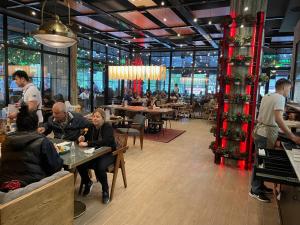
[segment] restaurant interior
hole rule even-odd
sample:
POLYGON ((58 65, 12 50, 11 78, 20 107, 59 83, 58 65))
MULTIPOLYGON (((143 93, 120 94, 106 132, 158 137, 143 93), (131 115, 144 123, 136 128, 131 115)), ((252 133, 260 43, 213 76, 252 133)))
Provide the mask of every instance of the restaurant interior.
POLYGON ((0 0, 0 225, 42 224, 57 225, 144 224, 179 225, 300 225, 300 193, 300 127, 300 0, 55 0, 0 0), (271 133, 275 130, 276 136, 270 147, 271 133), (255 192, 255 181, 260 183, 260 191, 255 192), (263 126, 267 134, 256 133, 263 126), (257 140, 266 140, 264 145, 257 140))

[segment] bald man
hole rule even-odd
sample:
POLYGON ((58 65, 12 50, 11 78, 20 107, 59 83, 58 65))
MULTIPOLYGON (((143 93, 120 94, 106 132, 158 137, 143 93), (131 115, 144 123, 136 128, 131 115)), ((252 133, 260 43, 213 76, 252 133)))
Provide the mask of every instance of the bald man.
POLYGON ((51 133, 53 130, 54 136, 54 138, 63 139, 72 141, 76 141, 80 135, 81 128, 82 129, 87 128, 91 126, 91 124, 87 119, 80 115, 81 114, 71 112, 67 112, 65 104, 61 102, 58 102, 53 105, 52 110, 53 114, 52 115, 44 125, 42 128, 39 128, 39 132, 44 134, 47 135, 51 133))

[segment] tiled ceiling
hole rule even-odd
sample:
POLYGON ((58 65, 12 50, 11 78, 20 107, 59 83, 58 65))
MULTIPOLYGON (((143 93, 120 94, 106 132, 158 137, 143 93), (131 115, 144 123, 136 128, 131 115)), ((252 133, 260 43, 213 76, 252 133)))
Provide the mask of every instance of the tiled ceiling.
POLYGON ((130 12, 118 13, 119 15, 131 23, 139 27, 139 28, 146 29, 159 28, 159 26, 153 22, 141 13, 138 11, 134 11, 130 12))
POLYGON ((169 27, 178 26, 182 26, 186 25, 182 19, 178 16, 176 14, 172 9, 168 8, 160 8, 158 9, 146 10, 157 19, 164 24, 169 27))
MULTIPOLYGON (((223 36, 221 27, 221 23, 230 12, 230 0, 211 0, 207 1, 197 0, 98 0, 69 0, 71 11, 71 17, 73 24, 73 28, 80 34, 91 37, 106 43, 114 43, 125 48, 148 48, 160 50, 181 47, 204 49, 218 47, 219 42, 223 36), (197 21, 193 23, 193 19, 197 19, 197 21)), ((265 30, 265 43, 269 46, 282 44, 285 46, 291 44, 293 34, 290 28, 296 22, 291 20, 290 2, 297 2, 297 0, 285 1, 287 0, 276 0, 276 5, 272 4, 273 1, 268 1, 268 6, 265 30), (289 16, 289 22, 285 19, 289 16), (288 28, 285 24, 289 24, 288 28)), ((8 9, 17 13, 21 13, 32 18, 34 23, 40 16, 41 5, 42 1, 28 0, 7 0, 8 9), (32 15, 32 11, 36 11, 36 19, 32 15)), ((50 18, 56 13, 59 15, 63 22, 67 22, 68 14, 68 9, 65 1, 59 0, 55 1, 48 1, 45 10, 45 18, 50 18)), ((300 0, 298 4, 300 8, 300 0)))

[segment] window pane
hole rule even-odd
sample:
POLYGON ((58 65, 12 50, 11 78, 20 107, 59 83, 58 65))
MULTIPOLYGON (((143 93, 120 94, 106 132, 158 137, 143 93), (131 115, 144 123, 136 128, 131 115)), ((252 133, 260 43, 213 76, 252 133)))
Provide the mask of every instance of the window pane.
POLYGON ((15 81, 12 80, 12 74, 17 70, 22 70, 26 71, 29 76, 31 80, 38 89, 41 90, 41 56, 40 52, 25 50, 14 48, 8 48, 8 64, 9 86, 9 93, 10 103, 13 103, 19 100, 22 96, 22 89, 17 86, 15 82, 15 81))
POLYGON ((77 51, 77 57, 82 58, 89 59, 90 57, 91 52, 90 49, 91 45, 90 47, 90 41, 86 39, 82 38, 79 38, 79 41, 77 51))
POLYGON ((69 71, 68 58, 66 57, 59 56, 47 54, 45 54, 44 57, 44 65, 45 63, 44 72, 44 85, 45 95, 51 96, 52 97, 58 94, 62 94, 65 100, 68 100, 68 91, 69 75, 69 71))
POLYGON ((206 87, 207 83, 207 74, 205 73, 201 73, 197 71, 195 71, 194 77, 193 90, 193 94, 196 96, 201 96, 205 94, 206 87))
POLYGON ((191 84, 192 78, 191 76, 192 72, 191 70, 179 68, 180 69, 174 69, 172 70, 171 79, 171 93, 175 91, 174 90, 175 84, 177 84, 179 89, 179 94, 184 97, 189 97, 191 93, 191 84))
POLYGON ((10 44, 28 47, 39 49, 41 45, 32 37, 28 35, 29 33, 38 29, 38 25, 26 22, 22 20, 17 19, 10 17, 8 17, 8 43, 10 44))
POLYGON ((104 105, 104 88, 103 71, 103 67, 100 66, 95 63, 94 64, 94 72, 93 76, 94 82, 93 86, 94 96, 94 107, 98 107, 104 105))
POLYGON ((3 15, 0 15, 0 42, 4 41, 3 40, 3 15))
POLYGON ((193 53, 191 52, 174 52, 173 54, 172 61, 172 66, 175 67, 192 67, 193 57, 193 53))
POLYGON ((151 64, 156 65, 164 65, 168 67, 170 66, 170 52, 153 52, 151 55, 151 64))
POLYGON ((141 58, 143 62, 143 65, 149 65, 150 64, 149 59, 150 53, 141 53, 141 58))
POLYGON ((4 57, 4 49, 3 45, 0 45, 0 108, 6 107, 5 106, 5 92, 6 94, 5 87, 5 81, 4 60, 5 62, 4 57))
POLYGON ((129 52, 122 50, 121 51, 121 57, 120 64, 123 65, 127 65, 130 60, 130 59, 129 55, 130 56, 129 52))
POLYGON ((68 48, 57 48, 59 49, 49 47, 44 45, 43 47, 45 51, 49 51, 50 52, 63 54, 68 55, 68 48))
POLYGON ((93 59, 97 61, 99 61, 103 63, 106 63, 106 46, 102 44, 95 42, 93 44, 93 59))
POLYGON ((108 64, 113 65, 119 65, 119 50, 117 48, 109 47, 108 48, 108 64))
POLYGON ((81 106, 83 111, 86 112, 90 112, 91 108, 90 107, 90 72, 91 66, 89 60, 77 59, 77 85, 79 89, 78 92, 79 96, 78 97, 78 101, 81 106))
POLYGON ((211 71, 209 72, 208 87, 208 93, 216 93, 216 83, 217 75, 217 71, 211 71))

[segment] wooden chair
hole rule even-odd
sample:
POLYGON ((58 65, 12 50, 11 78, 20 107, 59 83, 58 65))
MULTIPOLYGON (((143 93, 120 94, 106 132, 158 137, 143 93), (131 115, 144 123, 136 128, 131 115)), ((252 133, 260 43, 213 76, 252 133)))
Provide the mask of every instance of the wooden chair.
POLYGON ((128 148, 127 143, 128 136, 125 134, 115 133, 115 140, 117 144, 117 149, 111 153, 116 156, 116 160, 114 164, 112 164, 107 168, 107 172, 112 173, 113 173, 113 178, 111 187, 110 200, 114 199, 113 198, 115 186, 119 168, 121 169, 124 185, 125 188, 127 188, 127 183, 125 167, 124 154, 128 148))
MULTIPOLYGON (((118 173, 119 168, 121 169, 122 173, 123 180, 125 188, 127 188, 127 183, 125 167, 124 154, 128 148, 127 143, 128 136, 127 134, 115 133, 114 135, 117 146, 116 150, 111 153, 116 157, 115 163, 112 164, 107 167, 106 171, 113 174, 113 178, 111 188, 110 196, 110 200, 114 199, 113 198, 116 180, 118 173)), ((79 194, 83 193, 82 192, 83 187, 83 183, 81 181, 79 189, 79 194)), ((90 168, 89 171, 89 176, 92 177, 92 173, 90 168)))
POLYGON ((130 124, 128 128, 117 128, 118 132, 125 134, 126 134, 129 136, 133 136, 133 143, 135 146, 136 136, 138 136, 140 137, 140 141, 141 151, 143 148, 143 141, 144 135, 145 123, 146 117, 141 114, 136 114, 133 119, 131 124, 130 124))

